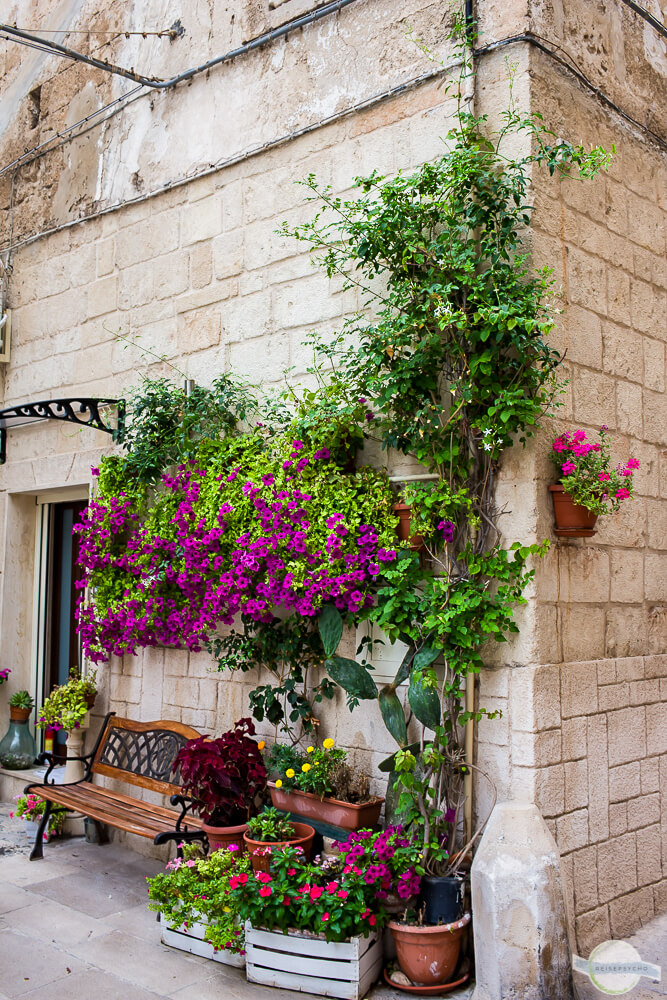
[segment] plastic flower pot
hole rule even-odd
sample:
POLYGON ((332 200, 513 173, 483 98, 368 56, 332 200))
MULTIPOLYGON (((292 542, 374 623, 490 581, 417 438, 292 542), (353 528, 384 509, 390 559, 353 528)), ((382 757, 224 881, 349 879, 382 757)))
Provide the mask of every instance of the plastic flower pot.
POLYGON ((425 547, 421 534, 413 534, 411 528, 411 505, 407 505, 403 503, 397 503, 393 505, 393 512, 398 516, 399 520, 397 528, 397 535, 401 541, 409 541, 409 546, 411 550, 419 552, 424 551, 425 547))
POLYGON ((453 923, 434 926, 421 926, 390 921, 389 926, 395 944, 398 962, 402 971, 415 985, 432 986, 448 983, 458 963, 463 934, 472 917, 467 912, 461 919, 453 923))
POLYGON ((295 836, 288 840, 277 842, 270 842, 256 841, 250 838, 245 832, 243 838, 251 859, 253 870, 257 872, 269 872, 272 850, 287 847, 299 847, 303 849, 306 860, 310 859, 315 830, 308 824, 293 822, 295 836))
POLYGON ((427 876, 422 876, 419 898, 419 905, 424 907, 424 920, 426 924, 452 923, 460 919, 464 910, 464 896, 465 886, 464 879, 459 876, 427 876))
POLYGON ((566 492, 562 484, 551 484, 548 488, 551 494, 553 503, 555 524, 555 534, 560 537, 590 537, 596 533, 594 528, 598 515, 589 510, 585 507, 574 502, 570 494, 566 492))
POLYGON ((277 809, 309 819, 317 820, 350 831, 374 827, 378 822, 384 799, 379 796, 363 803, 349 803, 332 798, 321 798, 315 794, 294 789, 286 790, 277 788, 273 782, 269 782, 268 787, 271 795, 272 805, 277 809))
POLYGON ((207 835, 209 846, 209 852, 222 849, 229 849, 230 845, 234 844, 240 853, 245 853, 244 836, 247 830, 247 824, 242 824, 234 826, 222 827, 211 826, 202 822, 201 830, 207 835))

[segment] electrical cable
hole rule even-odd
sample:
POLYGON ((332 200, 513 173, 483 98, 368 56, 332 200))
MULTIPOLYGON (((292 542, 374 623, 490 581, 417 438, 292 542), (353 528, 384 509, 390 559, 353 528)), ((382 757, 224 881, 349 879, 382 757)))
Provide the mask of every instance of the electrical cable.
MULTIPOLYGON (((208 167, 164 184, 155 189, 124 201, 118 202, 92 213, 45 230, 19 241, 0 248, 0 253, 8 253, 42 238, 121 209, 142 202, 193 181, 213 174, 275 148, 327 125, 362 111, 375 104, 403 93, 461 66, 460 59, 370 97, 340 112, 336 112, 311 124, 217 162, 208 167)), ((663 149, 667 150, 667 142, 645 125, 639 122, 621 109, 597 87, 574 65, 574 61, 569 62, 547 46, 539 37, 529 31, 496 41, 475 49, 474 56, 478 57, 512 44, 528 42, 553 59, 585 85, 598 99, 640 132, 648 135, 663 149)), ((104 119, 90 125, 76 135, 62 141, 61 145, 96 127, 122 111, 129 104, 149 94, 145 91, 141 94, 135 93, 143 87, 138 87, 107 107, 125 99, 127 103, 115 108, 104 119)), ((11 164, 0 170, 0 176, 11 168, 11 164)), ((51 149, 36 154, 41 157, 51 149)))
MULTIPOLYGON (((168 29, 144 31, 138 30, 126 30, 121 28, 104 30, 100 29, 72 29, 68 28, 48 29, 39 27, 38 31, 42 34, 61 34, 66 35, 75 34, 122 35, 126 37, 133 36, 140 36, 145 37, 149 36, 174 38, 177 34, 177 29, 173 27, 168 29)), ((24 32, 32 31, 30 29, 21 28, 20 30, 24 32)))
POLYGON ((248 53, 292 32, 315 22, 346 7, 357 0, 334 0, 323 6, 259 36, 224 54, 211 59, 199 66, 187 70, 167 80, 161 80, 155 77, 148 77, 104 61, 87 56, 77 51, 0 22, 0 30, 12 36, 21 44, 29 43, 33 47, 41 42, 51 50, 52 54, 84 63, 113 74, 118 75, 153 89, 164 90, 190 79, 214 67, 248 53))
POLYGON ((650 24, 657 32, 667 39, 667 26, 654 17, 650 12, 633 0, 620 0, 622 2, 650 24))

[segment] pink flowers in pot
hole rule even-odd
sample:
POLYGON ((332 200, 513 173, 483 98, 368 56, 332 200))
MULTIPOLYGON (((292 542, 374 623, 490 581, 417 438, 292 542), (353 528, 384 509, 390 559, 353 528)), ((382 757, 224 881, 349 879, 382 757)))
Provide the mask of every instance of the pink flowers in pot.
POLYGON ((589 440, 585 431, 580 429, 562 434, 555 439, 552 446, 552 457, 560 474, 560 482, 574 502, 599 515, 618 510, 622 502, 633 496, 633 475, 640 466, 638 458, 630 457, 626 463, 612 466, 606 434, 607 428, 604 424, 600 429, 598 442, 589 440))

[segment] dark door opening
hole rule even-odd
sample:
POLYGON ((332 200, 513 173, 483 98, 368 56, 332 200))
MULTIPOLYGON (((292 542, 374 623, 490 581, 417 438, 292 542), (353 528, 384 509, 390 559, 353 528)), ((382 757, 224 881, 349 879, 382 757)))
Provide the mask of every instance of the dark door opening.
MULTIPOLYGON (((79 500, 51 504, 49 516, 49 552, 46 597, 46 623, 43 698, 47 697, 54 687, 65 683, 73 666, 81 668, 81 646, 76 630, 75 610, 78 593, 75 583, 82 578, 82 573, 76 562, 78 547, 78 535, 72 531, 86 505, 86 501, 79 500)), ((65 734, 61 732, 54 743, 54 749, 59 757, 65 757, 65 734)))

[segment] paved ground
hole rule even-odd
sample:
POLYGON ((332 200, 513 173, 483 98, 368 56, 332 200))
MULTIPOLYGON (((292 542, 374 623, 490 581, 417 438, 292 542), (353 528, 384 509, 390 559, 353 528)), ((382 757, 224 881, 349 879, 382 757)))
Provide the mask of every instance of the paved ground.
MULTIPOLYGON (((44 861, 28 861, 30 847, 22 821, 8 818, 9 806, 0 803, 0 1000, 223 1000, 304 1000, 305 994, 247 984, 243 971, 232 969, 161 945, 158 926, 146 903, 145 876, 161 871, 162 865, 119 845, 93 846, 80 838, 64 839, 46 845, 44 861)), ((372 1000, 403 1000, 408 995, 378 986, 371 993, 372 1000)), ((471 989, 449 994, 455 1000, 469 1000, 471 989)))
MULTIPOLYGON (((155 915, 147 909, 145 877, 161 870, 162 864, 119 845, 90 846, 81 838, 64 839, 45 846, 45 860, 31 863, 28 858, 30 848, 22 821, 8 818, 10 806, 0 803, 0 1000, 239 1000, 304 1000, 304 994, 247 984, 242 971, 224 967, 161 945, 155 915)), ((648 925, 630 940, 644 960, 667 966, 667 914, 648 925)), ((667 995, 667 982, 656 985, 644 979, 632 993, 624 994, 631 1000, 652 1000, 667 995)), ((603 995, 584 976, 576 975, 579 1000, 599 1000, 603 995)), ((377 986, 371 993, 371 1000, 404 1000, 407 994, 377 986)), ((471 987, 448 995, 453 1000, 470 1000, 471 987)))

